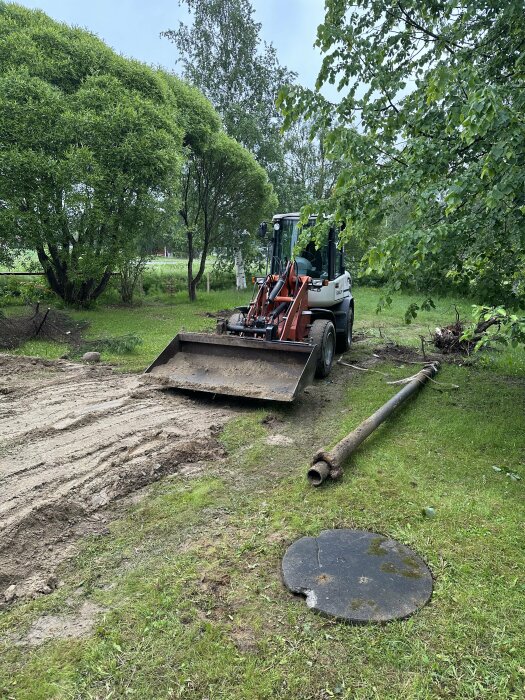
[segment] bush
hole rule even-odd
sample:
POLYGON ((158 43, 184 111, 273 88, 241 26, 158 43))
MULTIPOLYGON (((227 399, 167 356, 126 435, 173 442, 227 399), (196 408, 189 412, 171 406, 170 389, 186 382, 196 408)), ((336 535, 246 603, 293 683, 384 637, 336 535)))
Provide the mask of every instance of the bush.
MULTIPOLYGON (((148 269, 143 273, 142 282, 142 286, 145 296, 150 297, 162 295, 172 295, 178 292, 187 291, 187 276, 184 270, 176 270, 168 272, 152 269, 148 269)), ((210 285, 211 289, 216 290, 230 289, 235 287, 235 274, 231 271, 221 271, 213 268, 210 272, 210 285)), ((198 286, 198 291, 205 291, 207 282, 205 273, 198 286)))
POLYGON ((153 269, 148 269, 143 273, 142 280, 142 288, 146 296, 153 296, 163 294, 173 294, 186 288, 187 284, 185 274, 177 271, 165 273, 161 271, 153 269))
POLYGON ((0 278, 0 306, 23 305, 41 302, 56 302, 57 298, 53 291, 50 289, 44 276, 32 277, 2 275, 0 278))
POLYGON ((123 335, 111 337, 108 336, 95 339, 83 340, 80 346, 79 354, 84 352, 94 350, 99 351, 107 351, 116 354, 122 354, 131 353, 135 351, 137 347, 143 344, 143 339, 135 333, 128 333, 123 335))
MULTIPOLYGON (((210 284, 212 289, 217 290, 231 289, 236 287, 236 277, 234 272, 230 270, 223 270, 213 269, 210 274, 210 284)), ((206 280, 205 278, 201 280, 200 289, 206 289, 206 280)), ((246 271, 247 284, 249 285, 249 275, 246 271)))

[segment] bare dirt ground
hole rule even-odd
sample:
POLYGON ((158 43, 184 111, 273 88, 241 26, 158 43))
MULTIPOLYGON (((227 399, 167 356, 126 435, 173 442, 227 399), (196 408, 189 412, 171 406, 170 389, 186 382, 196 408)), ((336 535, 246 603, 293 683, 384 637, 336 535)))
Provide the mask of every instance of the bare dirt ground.
POLYGON ((219 458, 223 453, 215 437, 232 413, 229 409, 195 402, 181 395, 161 391, 142 376, 116 373, 107 367, 82 365, 60 360, 55 362, 0 354, 0 607, 18 598, 50 592, 58 583, 55 573, 57 564, 74 551, 74 542, 80 535, 103 530, 106 519, 104 512, 111 503, 165 475, 184 471, 188 464, 219 458))
MULTIPOLYGON (((137 490, 169 474, 201 472, 209 461, 225 456, 216 437, 227 420, 244 407, 234 402, 216 402, 162 390, 162 385, 147 376, 118 373, 105 366, 80 364, 62 360, 51 361, 0 354, 0 608, 17 599, 51 592, 59 583, 55 572, 59 563, 75 552, 75 544, 82 535, 107 533, 107 522, 132 500, 137 490)), ((287 411, 285 420, 307 425, 313 448, 324 440, 314 429, 319 405, 334 404, 353 370, 336 364, 330 378, 307 389, 287 411)), ((372 366, 383 359, 405 362, 419 357, 411 350, 397 347, 376 349, 375 353, 358 361, 361 366, 372 366)), ((269 444, 288 445, 291 438, 276 433, 268 438, 269 444)))

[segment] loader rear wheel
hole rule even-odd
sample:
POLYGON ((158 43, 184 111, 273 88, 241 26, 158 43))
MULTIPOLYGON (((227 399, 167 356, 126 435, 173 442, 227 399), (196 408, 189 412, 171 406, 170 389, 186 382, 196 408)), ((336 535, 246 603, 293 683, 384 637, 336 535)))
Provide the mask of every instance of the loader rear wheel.
POLYGON ((334 358, 336 343, 336 335, 334 326, 331 321, 320 319, 313 322, 308 339, 311 345, 318 345, 320 350, 316 368, 315 376, 319 378, 323 378, 328 376, 331 370, 334 358))
POLYGON ((353 310, 351 306, 348 311, 346 322, 346 330, 344 333, 338 334, 337 339, 337 348, 336 348, 338 352, 345 352, 349 350, 351 346, 352 342, 353 324, 353 310))

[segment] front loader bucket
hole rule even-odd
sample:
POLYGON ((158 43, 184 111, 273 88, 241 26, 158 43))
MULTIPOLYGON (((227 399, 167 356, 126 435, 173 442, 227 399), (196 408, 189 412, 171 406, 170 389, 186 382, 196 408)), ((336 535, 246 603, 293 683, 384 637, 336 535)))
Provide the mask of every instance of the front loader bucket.
POLYGON ((179 333, 147 369, 146 373, 159 378, 166 386, 223 395, 287 402, 291 402, 302 389, 312 382, 315 372, 318 349, 305 343, 269 341, 236 336, 190 333, 179 333))

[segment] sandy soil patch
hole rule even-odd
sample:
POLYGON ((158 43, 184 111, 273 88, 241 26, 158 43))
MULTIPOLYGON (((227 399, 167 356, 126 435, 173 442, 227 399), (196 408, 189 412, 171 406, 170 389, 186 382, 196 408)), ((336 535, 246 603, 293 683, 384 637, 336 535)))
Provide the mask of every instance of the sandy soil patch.
POLYGON ((95 624, 97 615, 103 612, 103 608, 87 600, 76 613, 64 615, 46 615, 42 616, 35 621, 24 638, 17 643, 20 644, 26 644, 30 646, 38 646, 51 639, 78 639, 88 636, 92 631, 95 624))
POLYGON ((50 592, 58 584, 53 572, 57 564, 72 551, 72 544, 79 535, 102 530, 105 520, 102 513, 112 502, 168 474, 185 471, 188 465, 220 457, 223 453, 214 436, 232 414, 228 409, 195 402, 184 396, 160 390, 143 376, 116 373, 107 367, 82 365, 65 361, 50 361, 0 355, 0 606, 21 597, 50 592))

